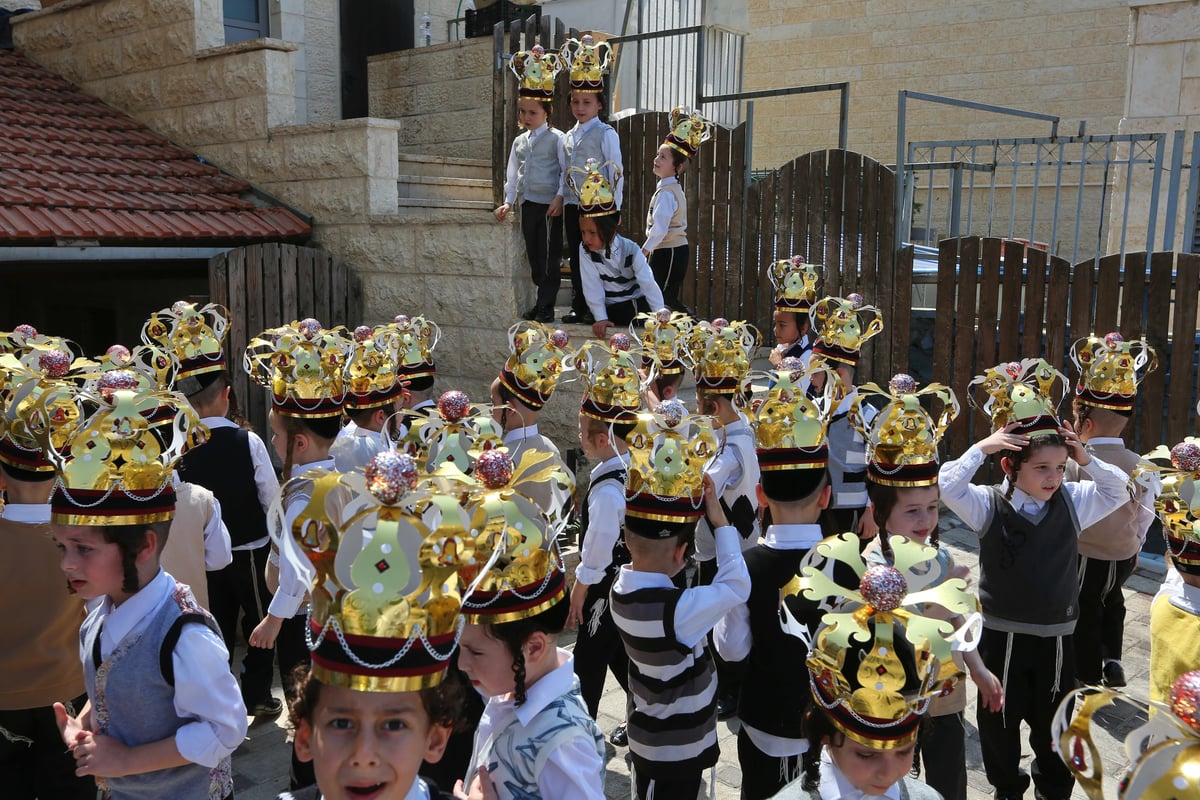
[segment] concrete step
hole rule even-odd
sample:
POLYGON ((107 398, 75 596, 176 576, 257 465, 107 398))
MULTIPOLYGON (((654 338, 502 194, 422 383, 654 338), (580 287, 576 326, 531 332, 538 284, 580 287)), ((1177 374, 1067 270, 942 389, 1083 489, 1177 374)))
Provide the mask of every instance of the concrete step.
POLYGON ((455 200, 476 200, 492 203, 491 181, 470 178, 446 177, 404 174, 399 176, 398 185, 398 197, 455 200))
POLYGON ((494 207, 490 200, 462 200, 430 198, 399 197, 397 206, 401 210, 408 208, 423 209, 443 209, 476 210, 491 212, 494 207))
POLYGON ((414 154, 400 154, 398 158, 400 173, 404 175, 417 175, 447 178, 462 178, 491 181, 491 163, 487 160, 414 154))

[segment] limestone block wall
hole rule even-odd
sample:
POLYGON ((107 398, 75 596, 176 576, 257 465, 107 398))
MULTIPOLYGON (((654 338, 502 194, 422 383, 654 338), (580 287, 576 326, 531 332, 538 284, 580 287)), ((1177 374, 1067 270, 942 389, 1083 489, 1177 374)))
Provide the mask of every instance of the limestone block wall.
POLYGON ((336 0, 272 0, 270 4, 270 29, 273 36, 298 45, 293 61, 296 78, 296 120, 303 122, 335 121, 341 119, 339 80, 339 10, 336 0))
POLYGON ((375 56, 368 60, 370 116, 400 120, 399 149, 406 153, 487 159, 491 157, 493 46, 491 38, 477 38, 375 56))

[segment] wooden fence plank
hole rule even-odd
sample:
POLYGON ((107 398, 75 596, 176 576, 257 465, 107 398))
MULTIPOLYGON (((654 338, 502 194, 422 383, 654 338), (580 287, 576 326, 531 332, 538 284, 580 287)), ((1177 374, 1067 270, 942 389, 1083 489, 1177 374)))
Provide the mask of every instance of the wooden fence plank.
POLYGON ((329 254, 319 251, 314 253, 313 280, 313 290, 314 316, 326 327, 334 327, 329 321, 330 317, 330 275, 332 258, 329 254))
POLYGON ((992 237, 982 241, 982 255, 978 307, 979 322, 975 358, 976 366, 985 369, 997 363, 997 336, 999 292, 1000 287, 1001 241, 992 237))
POLYGON ((752 261, 743 269, 741 260, 746 224, 743 201, 745 190, 745 128, 744 124, 730 131, 718 130, 719 140, 727 140, 730 157, 730 171, 727 190, 727 199, 729 219, 729 231, 728 242, 718 242, 721 252, 725 253, 725 268, 735 276, 735 293, 731 302, 740 310, 738 317, 750 320, 763 331, 763 319, 757 304, 745 302, 744 298, 754 298, 762 266, 752 261))
MULTIPOLYGON (((1047 293, 1048 301, 1046 313, 1046 338, 1045 351, 1047 360, 1061 369, 1065 367, 1065 352, 1067 336, 1067 304, 1063 301, 1069 296, 1070 264, 1066 260, 1051 256, 1048 260, 1048 276, 1047 293)), ((1068 413, 1065 408, 1062 413, 1068 413)))
POLYGON ((1135 452, 1144 453, 1163 443, 1164 421, 1167 415, 1165 396, 1165 361, 1170 315, 1164 311, 1170 308, 1173 259, 1173 254, 1169 252, 1156 252, 1150 256, 1149 283, 1146 298, 1150 310, 1145 330, 1146 339, 1159 355, 1159 363, 1157 369, 1147 374, 1139 389, 1137 402, 1141 412, 1133 415, 1140 423, 1136 438, 1125 437, 1135 452))
POLYGON ((1024 311, 1022 323, 1021 358, 1039 356, 1043 354, 1043 325, 1045 317, 1046 256, 1042 250, 1026 249, 1022 243, 1007 240, 1004 244, 1006 258, 1020 261, 1024 254, 1026 282, 1023 307, 1024 311))
POLYGON ((259 425, 259 419, 265 420, 265 408, 260 398, 254 397, 250 391, 250 383, 245 371, 241 367, 246 347, 250 338, 258 334, 259 330, 249 331, 246 319, 245 248, 234 248, 227 253, 225 266, 229 289, 227 307, 230 313, 230 326, 227 341, 232 367, 229 371, 232 389, 240 407, 259 431, 266 430, 259 425), (249 413, 254 408, 263 408, 264 412, 259 414, 257 419, 249 413))
POLYGON ((804 189, 807 206, 807 237, 811 249, 808 258, 809 262, 821 264, 824 277, 823 295, 840 297, 841 291, 840 277, 834 265, 829 263, 829 257, 826 247, 825 213, 827 196, 826 187, 826 151, 815 151, 804 155, 802 161, 797 159, 797 168, 802 164, 806 167, 800 178, 805 181, 804 189))
POLYGON ((893 306, 892 343, 890 362, 880 365, 876 370, 876 377, 882 379, 898 372, 908 373, 909 369, 909 351, 911 335, 911 300, 905 303, 901 298, 911 298, 912 276, 915 249, 911 245, 905 247, 895 259, 894 273, 894 284, 896 301, 893 306))
MULTIPOLYGON (((262 244, 262 263, 263 277, 262 284, 264 319, 264 327, 274 327, 291 320, 283 318, 282 311, 280 270, 281 272, 281 245, 277 243, 262 244)), ((290 244, 285 247, 295 247, 290 244)))
POLYGON ((245 262, 246 314, 248 333, 252 336, 268 327, 265 323, 263 289, 263 245, 251 245, 245 248, 245 262))
MULTIPOLYGON (((912 298, 911 283, 912 273, 911 262, 904 271, 899 272, 899 252, 902 242, 898 242, 894 224, 894 201, 896 176, 894 171, 881 164, 873 163, 877 178, 874 183, 877 187, 872 229, 874 242, 870 247, 876 255, 878 273, 884 281, 889 274, 897 276, 894 280, 895 292, 893 301, 899 310, 900 315, 910 315, 912 298)), ((892 359, 904 365, 907 371, 908 355, 907 336, 900 353, 893 349, 892 359)))
POLYGON ((281 250, 280 283, 280 309, 281 321, 285 323, 299 320, 298 297, 298 272, 299 250, 304 249, 291 246, 284 246, 281 250))
POLYGON ((1192 254, 1179 254, 1176 258, 1176 277, 1174 299, 1174 315, 1169 360, 1171 373, 1169 382, 1170 400, 1167 416, 1166 443, 1171 447, 1193 433, 1193 399, 1196 383, 1193 363, 1196 355, 1196 332, 1200 322, 1197 318, 1197 301, 1200 290, 1200 256, 1192 254))
MULTIPOLYGON (((952 376, 950 384, 956 391, 963 390, 975 373, 975 365, 973 361, 973 343, 977 335, 975 314, 977 302, 977 281, 982 245, 978 236, 960 239, 959 264, 959 283, 955 306, 954 326, 954 355, 952 376)), ((961 453, 970 445, 972 438, 968 429, 964 427, 957 431, 952 452, 961 453)))
MULTIPOLYGON (((346 268, 341 262, 330 256, 330 271, 329 294, 331 299, 329 327, 344 326, 352 326, 352 320, 347 307, 348 296, 347 291, 346 268)), ((352 331, 352 327, 347 328, 352 331)))
POLYGON ((1075 340, 1088 335, 1092 332, 1093 309, 1095 276, 1094 271, 1094 262, 1090 259, 1074 266, 1072 273, 1072 285, 1070 298, 1071 314, 1070 312, 1071 338, 1075 340))
POLYGON ((959 240, 945 240, 939 244, 938 270, 936 288, 936 308, 942 310, 944 324, 935 326, 933 339, 932 372, 934 380, 948 386, 952 384, 953 348, 957 325, 953 313, 947 321, 944 315, 955 307, 957 283, 957 252, 959 240))
POLYGON ((793 233, 796 223, 794 219, 797 199, 807 190, 803 183, 804 173, 800 172, 798 160, 794 160, 785 164, 776 171, 775 191, 772 196, 765 198, 763 213, 771 214, 775 221, 775 239, 767 245, 771 250, 759 265, 760 270, 764 265, 789 257, 795 252, 794 247, 793 233))
POLYGON ((314 275, 314 250, 307 248, 302 248, 298 254, 298 300, 297 315, 298 319, 302 319, 315 316, 316 312, 313 289, 314 275))
MULTIPOLYGON (((841 296, 857 290, 859 284, 856 272, 847 268, 844 259, 844 245, 842 235, 845 164, 845 151, 837 150, 827 150, 826 155, 827 196, 828 200, 825 233, 826 269, 830 269, 831 262, 840 277, 840 287, 839 292, 841 296)), ((869 303, 874 298, 867 298, 869 303)))
POLYGON ((1020 331, 1021 317, 1019 310, 1023 304, 1023 266, 1020 259, 1004 258, 1001 294, 999 305, 1000 310, 998 321, 999 342, 996 363, 1014 360, 1021 358, 1020 331))
POLYGON ((779 254, 775 247, 776 237, 776 220, 775 216, 776 200, 776 173, 772 172, 756 185, 760 197, 759 220, 759 238, 761 245, 758 264, 762 265, 785 256, 779 254))
POLYGON ((1100 258, 1097 273, 1097 284, 1095 313, 1093 317, 1093 329, 1099 331, 1118 330, 1118 301, 1119 303, 1121 257, 1115 254, 1100 258))
POLYGON ((1119 326, 1112 330, 1118 330, 1128 338, 1139 338, 1144 330, 1143 313, 1146 297, 1146 283, 1147 253, 1142 252, 1127 253, 1122 277, 1121 308, 1119 326))

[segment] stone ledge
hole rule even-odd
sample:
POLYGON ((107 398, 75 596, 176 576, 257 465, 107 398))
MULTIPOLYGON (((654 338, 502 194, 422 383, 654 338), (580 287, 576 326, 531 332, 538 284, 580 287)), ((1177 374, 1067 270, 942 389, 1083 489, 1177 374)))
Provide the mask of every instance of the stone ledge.
POLYGON ((299 50, 299 45, 279 39, 267 38, 260 38, 241 42, 204 49, 196 52, 196 59, 198 60, 263 50, 273 50, 287 52, 293 52, 299 50))

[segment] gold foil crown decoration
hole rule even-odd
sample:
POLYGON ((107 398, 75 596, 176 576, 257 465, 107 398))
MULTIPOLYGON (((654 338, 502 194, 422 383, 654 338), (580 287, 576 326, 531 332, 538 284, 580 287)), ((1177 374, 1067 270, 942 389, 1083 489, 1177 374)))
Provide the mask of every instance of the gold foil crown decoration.
POLYGON ((1042 358, 1028 358, 1018 362, 1009 362, 995 366, 970 381, 967 388, 969 405, 991 418, 993 432, 1013 422, 1019 423, 1014 432, 1029 436, 1057 434, 1061 424, 1056 412, 1066 394, 1067 381, 1063 374, 1042 358))
POLYGON ((592 34, 584 34, 578 39, 570 38, 562 46, 560 51, 562 59, 568 66, 570 90, 598 93, 604 91, 604 78, 610 71, 614 58, 613 47, 606 41, 597 42, 592 34))
POLYGON ((743 321, 729 322, 721 317, 710 322, 702 321, 695 324, 688 333, 686 344, 690 358, 694 366, 697 389, 723 394, 740 394, 748 377, 751 363, 761 339, 759 332, 753 325, 743 321))
POLYGON ((229 311, 215 302, 200 306, 180 299, 169 307, 153 313, 142 327, 141 339, 144 344, 153 345, 171 355, 177 363, 176 376, 176 387, 186 395, 194 394, 206 385, 200 376, 223 371, 226 367, 224 348, 229 328, 229 311))
POLYGON ((564 64, 562 57, 556 52, 548 52, 539 44, 535 44, 530 50, 516 52, 512 57, 509 65, 511 70, 519 81, 518 97, 547 101, 553 100, 555 90, 555 81, 564 64))
POLYGON ((935 486, 940 462, 938 447, 949 425, 960 413, 960 405, 954 391, 940 384, 930 384, 919 390, 912 376, 901 373, 892 377, 886 390, 873 383, 862 385, 852 413, 852 422, 867 441, 868 475, 876 483, 898 487, 935 486), (873 396, 884 399, 887 404, 865 425, 858 404, 873 396), (938 415, 934 417, 923 405, 923 399, 937 404, 938 415))
POLYGON ((642 391, 654 378, 653 354, 647 354, 629 334, 619 332, 610 336, 607 346, 593 339, 584 343, 572 358, 572 363, 584 386, 584 395, 580 410, 584 415, 608 423, 633 422, 642 406, 642 391), (648 355, 652 364, 644 378, 641 369, 648 355))
POLYGON ((769 266, 768 276, 774 288, 774 306, 776 310, 798 313, 807 313, 816 301, 818 288, 822 276, 819 265, 806 263, 801 256, 794 255, 790 258, 776 261, 769 266))
POLYGON ((42 443, 61 451, 66 442, 61 429, 73 427, 80 412, 73 398, 73 390, 88 376, 86 362, 76 359, 66 350, 47 349, 27 352, 25 362, 12 353, 0 353, 0 461, 11 468, 42 473, 54 472, 54 466, 44 455, 42 443))
POLYGON ((819 360, 813 360, 806 365, 799 359, 788 358, 779 369, 752 375, 769 383, 765 396, 754 403, 751 424, 755 434, 756 451, 760 470, 767 471, 824 467, 829 459, 826 436, 828 425, 837 410, 840 391, 840 379, 836 372, 819 360), (806 389, 817 372, 825 376, 821 388, 810 395, 806 389))
POLYGON ((663 308, 653 312, 643 312, 638 314, 630 326, 630 334, 640 338, 643 350, 643 368, 655 365, 660 375, 673 375, 681 373, 687 367, 686 338, 696 321, 688 314, 663 308), (636 333, 638 325, 642 326, 641 334, 636 333))
POLYGON ((1124 736, 1125 761, 1129 766, 1118 782, 1116 793, 1117 800, 1182 800, 1200 797, 1200 670, 1180 674, 1171 685, 1166 703, 1139 700, 1132 695, 1106 688, 1086 687, 1074 691, 1062 700, 1052 723, 1052 738, 1057 752, 1090 800, 1105 800, 1104 775, 1114 765, 1106 765, 1092 735, 1092 722, 1102 710, 1118 701, 1131 707, 1145 722, 1124 736))
POLYGON ((670 113, 671 132, 665 138, 664 143, 689 159, 694 159, 701 144, 711 139, 713 132, 713 123, 696 111, 677 106, 670 113))
POLYGON ((1074 393, 1081 403, 1126 414, 1132 411, 1139 385, 1146 375, 1157 367, 1157 354, 1144 338, 1127 342, 1119 333, 1111 332, 1102 337, 1091 336, 1077 340, 1071 347, 1071 360, 1080 374, 1074 393))
MULTIPOLYGON (((360 474, 315 470, 285 483, 282 496, 294 495, 297 481, 308 485, 306 503, 292 524, 281 549, 285 558, 300 560, 302 573, 312 576, 308 637, 315 677, 330 685, 372 692, 406 692, 436 686, 442 679, 461 632, 460 600, 455 573, 475 557, 470 532, 470 479, 422 478, 413 458, 391 449, 376 454, 360 474)), ((276 505, 272 514, 278 518, 283 511, 276 505)))
POLYGON ((341 328, 330 330, 323 329, 317 319, 307 319, 267 330, 252 339, 246 349, 243 362, 244 368, 252 380, 272 391, 272 408, 286 416, 305 418, 335 417, 341 414, 347 390, 344 372, 353 344, 341 328))
POLYGON ((615 184, 620 178, 621 173, 619 165, 611 161, 601 163, 595 159, 589 158, 585 163, 584 167, 572 166, 567 169, 567 181, 580 199, 580 214, 588 218, 620 213, 615 198, 615 184), (607 175, 606 171, 612 176, 611 181, 607 175))
POLYGON ((52 522, 70 525, 115 525, 147 523, 171 519, 174 503, 172 473, 186 449, 205 443, 209 433, 181 393, 138 389, 138 379, 130 370, 111 370, 103 373, 92 388, 68 387, 69 396, 47 391, 38 397, 33 412, 39 420, 61 419, 61 425, 38 425, 35 432, 58 475, 51 496, 52 522), (143 410, 155 408, 161 424, 154 425, 143 410), (65 401, 75 403, 76 411, 63 419, 65 401))
POLYGON ((626 484, 626 516, 655 522, 682 523, 697 521, 703 512, 703 476, 705 467, 717 454, 716 441, 711 418, 689 414, 682 401, 673 398, 659 404, 654 412, 640 412, 633 431, 626 437, 629 447, 629 461, 626 484))
POLYGON ((532 408, 538 409, 545 405, 554 391, 560 378, 571 362, 568 351, 569 338, 566 332, 559 329, 552 330, 538 322, 520 322, 510 328, 508 335, 510 354, 499 376, 502 384, 532 408))
POLYGON ((352 347, 345 366, 344 384, 346 388, 345 406, 350 409, 369 409, 386 407, 403 394, 404 385, 398 373, 398 364, 400 352, 400 340, 394 328, 388 324, 374 327, 358 326, 352 333, 352 347))
POLYGON ((932 698, 950 693, 962 674, 952 658, 954 650, 972 650, 981 621, 977 614, 957 634, 949 621, 926 616, 922 611, 929 603, 941 607, 949 614, 972 614, 976 605, 963 580, 954 577, 930 586, 943 573, 930 567, 937 557, 936 550, 900 536, 889 537, 894 555, 893 564, 866 565, 860 554, 857 536, 844 534, 821 541, 801 571, 805 597, 817 602, 835 602, 834 610, 825 613, 807 662, 814 701, 840 731, 858 743, 876 749, 902 747, 915 739, 921 718, 932 698), (855 588, 841 586, 812 562, 822 557, 850 567, 860 580, 855 588))
POLYGON ((1200 439, 1188 437, 1169 449, 1164 444, 1144 455, 1132 474, 1133 481, 1147 489, 1154 497, 1155 511, 1162 523, 1167 552, 1178 570, 1186 574, 1200 575, 1200 490, 1200 439))
POLYGON ((432 376, 437 373, 433 353, 441 338, 441 329, 437 324, 421 315, 413 317, 401 314, 396 316, 391 324, 398 338, 400 349, 398 372, 402 379, 408 379, 432 376))
POLYGON ((491 414, 490 408, 473 405, 468 395, 458 389, 442 393, 435 404, 436 414, 425 415, 418 412, 404 412, 405 421, 409 426, 409 431, 399 444, 400 448, 416 459, 423 473, 436 473, 448 466, 464 474, 471 473, 473 460, 481 451, 502 446, 503 432, 491 414))
POLYGON ((877 308, 865 304, 861 295, 857 293, 851 293, 844 298, 826 297, 814 303, 809 312, 811 325, 816 337, 813 348, 813 354, 855 367, 859 360, 862 346, 870 339, 882 331, 884 326, 881 313, 877 308))

